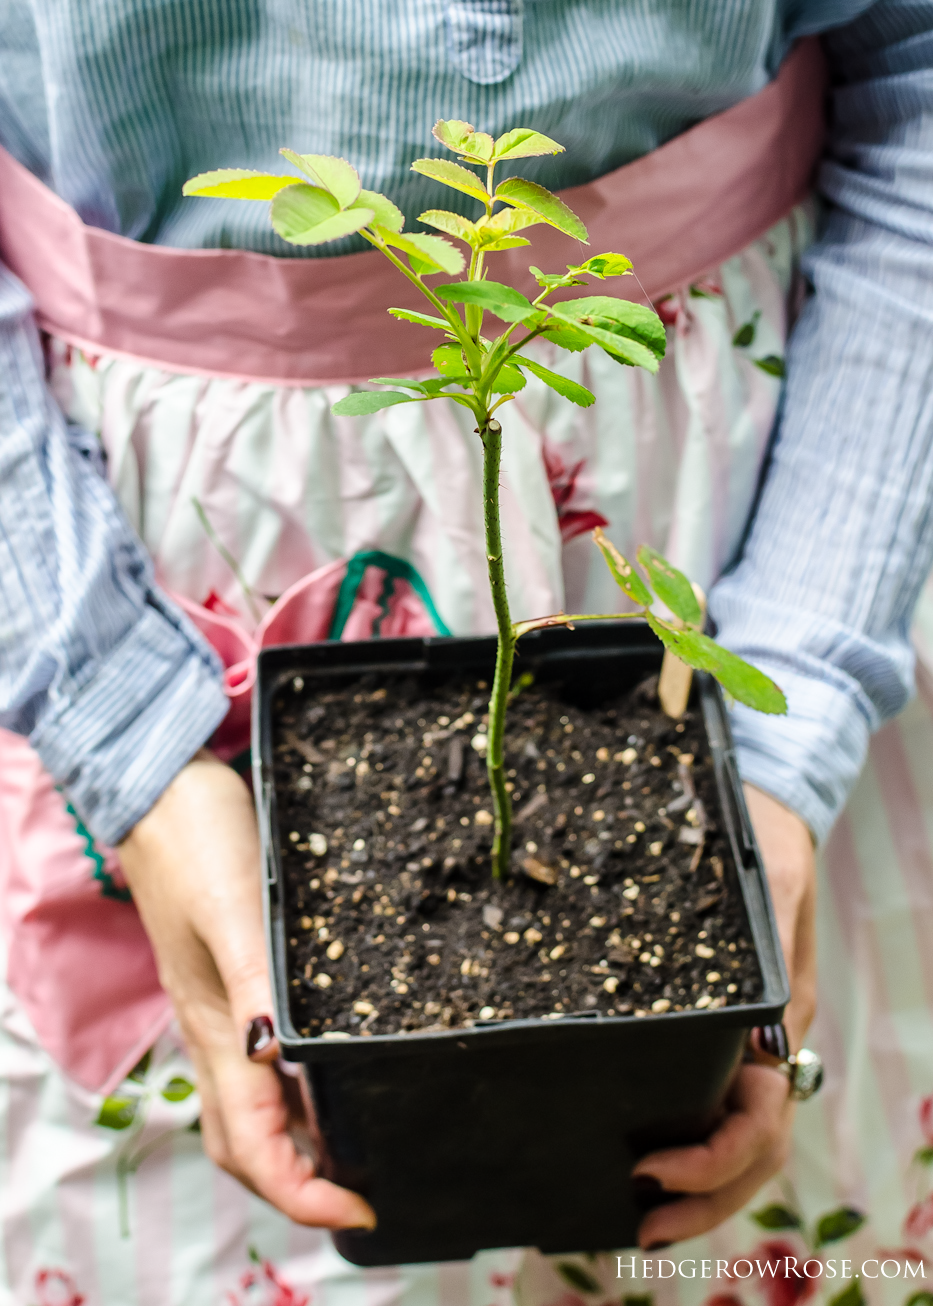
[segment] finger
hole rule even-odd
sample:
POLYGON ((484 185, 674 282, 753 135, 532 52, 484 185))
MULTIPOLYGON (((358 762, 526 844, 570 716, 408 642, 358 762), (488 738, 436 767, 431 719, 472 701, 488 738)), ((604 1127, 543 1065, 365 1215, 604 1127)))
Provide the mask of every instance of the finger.
POLYGON ((639 1245, 646 1251, 668 1244, 685 1240, 709 1231, 746 1205, 754 1195, 783 1165, 785 1158, 784 1150, 780 1146, 760 1157, 734 1181, 713 1192, 687 1197, 654 1210, 642 1221, 638 1233, 639 1245))
POLYGON ((751 1065, 742 1067, 737 1076, 729 1102, 730 1112, 723 1123, 706 1142, 692 1146, 656 1152, 644 1157, 633 1170, 633 1175, 652 1175, 668 1192, 711 1193, 737 1180, 759 1156, 768 1155, 786 1128, 790 1113, 787 1078, 769 1067, 751 1065))
POLYGON ((793 1051, 799 1050, 815 1014, 817 990, 815 879, 811 879, 808 883, 799 908, 793 965, 793 985, 792 1000, 785 1012, 784 1021, 793 1051))
POLYGON ((245 783, 234 772, 215 761, 205 761, 205 777, 209 780, 215 815, 208 846, 200 851, 202 858, 225 864, 229 869, 224 877, 207 877, 196 907, 194 925, 219 975, 220 987, 225 993, 242 1046, 253 1059, 273 1062, 280 1052, 271 1029, 272 995, 267 963, 261 901, 261 853, 251 797, 245 783))
POLYGON ((376 1226, 375 1214, 361 1196, 315 1176, 310 1159, 298 1153, 287 1131, 288 1119, 280 1083, 273 1067, 253 1064, 242 1058, 231 1058, 217 1075, 232 1168, 247 1175, 257 1192, 275 1205, 295 1222, 333 1229, 376 1226))
POLYGON ((185 1016, 196 1025, 188 1043, 200 1080, 205 1085, 203 1128, 205 1149, 213 1161, 297 1222, 325 1228, 375 1227, 375 1214, 360 1196, 327 1181, 315 1178, 311 1159, 299 1153, 290 1134, 288 1114, 281 1083, 274 1066, 250 1061, 229 1013, 210 1003, 199 1003, 195 1011, 189 1006, 185 1016))

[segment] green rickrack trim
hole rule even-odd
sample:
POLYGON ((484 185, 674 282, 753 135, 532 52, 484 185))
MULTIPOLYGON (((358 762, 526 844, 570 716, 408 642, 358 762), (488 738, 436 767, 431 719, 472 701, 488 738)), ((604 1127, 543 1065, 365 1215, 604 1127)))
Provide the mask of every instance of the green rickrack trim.
POLYGON ((387 573, 378 602, 382 611, 374 623, 374 637, 380 634, 383 619, 389 614, 388 601, 394 589, 394 581, 398 579, 407 581, 423 603, 439 636, 449 636, 451 632, 437 610, 426 584, 416 569, 405 560, 375 550, 358 553, 349 560, 346 573, 340 587, 328 636, 331 641, 340 639, 353 608, 366 570, 370 566, 380 567, 387 573))
POLYGON ((101 896, 123 902, 132 902, 130 889, 117 886, 112 875, 105 870, 105 858, 98 851, 93 837, 79 817, 72 805, 66 802, 66 811, 75 821, 76 832, 85 842, 84 853, 94 864, 93 878, 101 884, 101 896))

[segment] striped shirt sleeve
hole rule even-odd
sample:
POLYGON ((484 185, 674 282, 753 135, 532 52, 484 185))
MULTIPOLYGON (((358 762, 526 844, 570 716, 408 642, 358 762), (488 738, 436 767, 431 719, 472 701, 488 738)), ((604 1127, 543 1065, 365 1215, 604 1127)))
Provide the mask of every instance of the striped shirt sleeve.
POLYGON ((870 733, 902 708, 914 688, 909 626, 920 588, 933 563, 933 2, 909 6, 883 2, 826 41, 834 76, 832 143, 819 182, 828 204, 825 228, 805 265, 814 290, 791 339, 783 412, 754 521, 739 565, 714 588, 710 608, 723 643, 763 668, 785 689, 790 707, 787 718, 764 717, 740 707, 733 719, 741 773, 803 816, 818 839, 826 836, 861 768, 870 733))
POLYGON ((198 633, 155 587, 151 564, 102 477, 86 455, 88 441, 70 430, 46 387, 41 352, 26 290, 0 265, 0 727, 28 736, 50 774, 61 785, 90 830, 103 842, 114 845, 151 806, 179 770, 213 732, 227 710, 219 664, 198 633))

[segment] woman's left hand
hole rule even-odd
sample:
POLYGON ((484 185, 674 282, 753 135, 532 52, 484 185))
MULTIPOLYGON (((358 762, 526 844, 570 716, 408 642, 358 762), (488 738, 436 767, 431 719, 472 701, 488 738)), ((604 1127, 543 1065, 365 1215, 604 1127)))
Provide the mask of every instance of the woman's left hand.
MULTIPOLYGON (((646 1186, 654 1179, 667 1191, 686 1194, 678 1200, 650 1211, 639 1228, 639 1242, 644 1251, 654 1250, 706 1232, 742 1208, 783 1165, 788 1155, 795 1103, 789 1097, 787 1077, 768 1065, 744 1064, 736 1074, 726 1105, 728 1114, 716 1132, 703 1144, 652 1153, 638 1162, 633 1173, 646 1186)), ((792 1052, 798 1050, 814 1014, 816 985, 815 929, 815 860, 811 834, 802 820, 774 799, 749 785, 745 787, 746 797, 765 866, 791 986, 791 1000, 783 1017, 792 1052)))

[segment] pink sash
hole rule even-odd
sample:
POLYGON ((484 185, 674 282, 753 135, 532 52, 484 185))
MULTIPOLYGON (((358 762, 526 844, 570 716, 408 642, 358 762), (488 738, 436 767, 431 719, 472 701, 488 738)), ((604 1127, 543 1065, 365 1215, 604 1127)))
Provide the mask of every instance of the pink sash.
MULTIPOLYGON (((74 211, 0 148, 0 255, 34 296, 39 324, 55 336, 93 352, 127 356, 172 371, 293 385, 362 379, 379 373, 406 374, 424 367, 425 343, 418 329, 385 318, 388 305, 419 307, 393 269, 374 254, 283 260, 240 251, 184 250, 142 244, 84 225, 74 211)), ((109 1092, 164 1028, 171 1015, 141 923, 126 895, 113 851, 96 847, 25 741, 0 730, 0 915, 10 947, 9 980, 41 1042, 66 1073, 90 1090, 109 1092)), ((824 69, 818 43, 808 39, 789 56, 775 81, 754 97, 699 125, 645 158, 564 195, 590 228, 592 253, 610 248, 628 254, 652 299, 693 279, 753 242, 806 195, 822 140, 824 69)), ((363 564, 349 604, 340 602, 348 562, 331 563, 291 587, 252 634, 227 610, 178 600, 224 661, 230 711, 212 743, 226 760, 246 748, 256 653, 261 646, 338 637, 442 633, 428 596, 384 558, 363 564)), ((557 267, 579 255, 579 246, 545 227, 534 243, 537 263, 557 267)), ((501 273, 521 283, 527 258, 517 255, 501 273)))
MULTIPOLYGON (((409 375, 425 366, 428 329, 395 323, 385 315, 389 306, 424 309, 421 295, 375 252, 316 259, 282 259, 243 251, 182 249, 142 244, 84 224, 73 209, 0 149, 0 256, 32 292, 39 324, 51 334, 91 352, 127 356, 173 371, 293 385, 363 380, 376 375, 409 375)), ((650 154, 591 183, 564 192, 565 199, 587 224, 593 253, 612 249, 630 257, 651 300, 694 280, 762 235, 807 194, 823 139, 824 64, 818 41, 810 38, 796 46, 773 82, 754 96, 692 128, 650 154)), ((535 231, 534 262, 555 271, 581 257, 581 246, 548 226, 535 231)), ((496 276, 531 290, 527 250, 497 256, 496 276)), ((618 282, 613 293, 626 293, 625 282, 618 282)), ((631 295, 641 297, 633 280, 631 295)))

